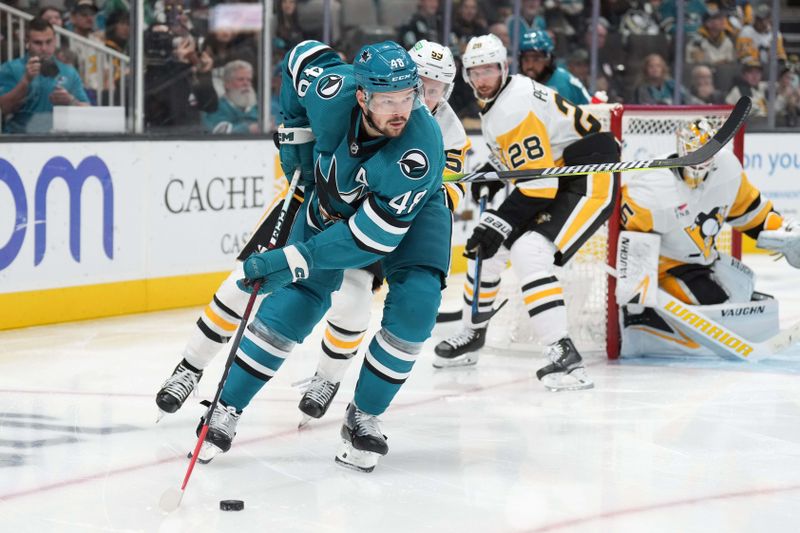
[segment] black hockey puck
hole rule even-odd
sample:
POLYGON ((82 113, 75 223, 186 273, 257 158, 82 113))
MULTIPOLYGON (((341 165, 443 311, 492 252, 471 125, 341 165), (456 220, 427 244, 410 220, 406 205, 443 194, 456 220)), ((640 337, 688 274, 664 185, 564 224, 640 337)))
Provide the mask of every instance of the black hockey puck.
POLYGON ((223 511, 240 511, 244 509, 244 502, 241 500, 221 500, 220 503, 220 509, 223 511))

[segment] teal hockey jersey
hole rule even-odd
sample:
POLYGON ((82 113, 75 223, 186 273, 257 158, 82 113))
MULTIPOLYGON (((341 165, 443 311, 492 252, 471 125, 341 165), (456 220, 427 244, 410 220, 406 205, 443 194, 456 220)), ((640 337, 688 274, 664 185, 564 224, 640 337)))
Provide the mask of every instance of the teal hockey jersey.
POLYGON ((356 101, 357 87, 352 65, 344 63, 332 49, 317 41, 304 41, 287 53, 282 65, 281 116, 285 127, 310 127, 315 136, 315 185, 306 195, 305 223, 318 233, 305 242, 310 253, 313 268, 330 269, 361 267, 379 259, 397 248, 417 215, 428 201, 441 201, 440 191, 445 163, 442 135, 437 122, 425 106, 418 106, 412 111, 403 133, 397 138, 367 138, 362 131, 362 112, 356 101))

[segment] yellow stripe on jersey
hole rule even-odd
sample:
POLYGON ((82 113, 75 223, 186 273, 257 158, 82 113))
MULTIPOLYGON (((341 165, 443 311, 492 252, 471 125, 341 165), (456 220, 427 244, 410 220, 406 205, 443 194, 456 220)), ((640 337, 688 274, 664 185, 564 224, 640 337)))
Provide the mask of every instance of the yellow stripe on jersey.
POLYGON ((537 300, 556 295, 563 294, 563 287, 557 287, 553 288, 544 290, 531 294, 524 298, 524 304, 528 305, 537 300))
POLYGON ((593 220, 597 217, 601 210, 614 200, 609 198, 613 190, 612 181, 612 174, 608 173, 598 173, 587 176, 587 182, 590 180, 592 184, 586 183, 591 186, 591 195, 581 202, 579 211, 574 217, 570 216, 571 221, 566 231, 562 230, 559 234, 560 238, 556 244, 559 250, 565 250, 571 246, 573 240, 578 233, 585 230, 593 220))
POLYGON ((737 218, 745 214, 749 206, 759 197, 759 192, 749 181, 745 173, 741 172, 741 182, 736 197, 728 215, 729 219, 737 218))
MULTIPOLYGON (((545 168, 554 165, 550 142, 547 130, 544 124, 533 112, 529 112, 522 121, 509 131, 497 137, 495 141, 498 146, 502 162, 511 170, 545 168)), ((536 183, 537 179, 530 182, 517 184, 521 192, 527 196, 552 199, 557 191, 552 185, 545 187, 536 183)))
POLYGON ((447 195, 447 206, 451 211, 455 211, 466 194, 466 183, 459 183, 445 182, 443 185, 447 195))
POLYGON ((629 196, 627 186, 622 186, 622 199, 620 211, 621 223, 625 230, 644 232, 651 232, 654 226, 652 213, 650 210, 639 205, 629 196))
POLYGON ((465 168, 466 158, 468 152, 472 147, 471 141, 467 136, 466 143, 461 148, 445 149, 445 155, 446 159, 445 163, 444 176, 463 173, 465 168))

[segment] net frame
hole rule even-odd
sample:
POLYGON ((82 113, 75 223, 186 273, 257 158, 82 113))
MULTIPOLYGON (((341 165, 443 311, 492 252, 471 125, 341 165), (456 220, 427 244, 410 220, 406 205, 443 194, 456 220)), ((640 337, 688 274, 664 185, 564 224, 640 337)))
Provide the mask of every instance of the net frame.
MULTIPOLYGON (((615 268, 618 236, 620 231, 620 192, 615 200, 610 220, 592 236, 565 268, 555 273, 562 280, 567 306, 570 334, 580 350, 585 353, 604 353, 609 360, 618 359, 620 351, 619 309, 614 295, 616 280, 609 272, 615 268)), ((686 122, 702 116, 710 119, 717 128, 730 113, 734 106, 654 106, 601 104, 580 107, 593 113, 600 121, 605 131, 611 131, 623 146, 622 160, 659 157, 675 149, 675 130, 679 123, 686 122), (651 151, 642 152, 642 140, 636 136, 657 139, 651 151), (668 135, 669 143, 665 144, 668 135)), ((522 304, 517 281, 511 269, 505 269, 498 302, 507 297, 510 302, 492 321, 487 334, 487 345, 496 348, 528 352, 542 349, 527 326, 529 320, 522 304)), ((721 241, 729 238, 730 248, 720 247, 737 258, 741 258, 741 235, 727 230, 721 241)), ((733 152, 743 162, 744 132, 743 127, 733 139, 733 152)), ((624 183, 626 173, 618 173, 617 177, 624 183)))

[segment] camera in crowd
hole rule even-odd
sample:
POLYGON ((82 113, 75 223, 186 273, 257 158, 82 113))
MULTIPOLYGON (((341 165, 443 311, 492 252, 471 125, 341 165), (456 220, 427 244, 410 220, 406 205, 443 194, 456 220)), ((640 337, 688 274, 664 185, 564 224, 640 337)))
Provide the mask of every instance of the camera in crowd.
POLYGON ((59 73, 59 69, 57 64, 55 58, 51 56, 50 58, 42 59, 40 63, 40 75, 44 77, 51 78, 56 77, 59 73))
POLYGON ((148 65, 166 64, 172 58, 174 35, 164 25, 159 25, 147 30, 144 34, 144 56, 148 65))

